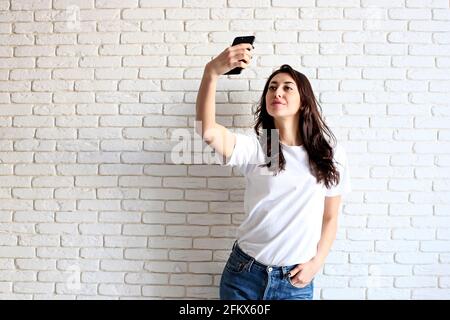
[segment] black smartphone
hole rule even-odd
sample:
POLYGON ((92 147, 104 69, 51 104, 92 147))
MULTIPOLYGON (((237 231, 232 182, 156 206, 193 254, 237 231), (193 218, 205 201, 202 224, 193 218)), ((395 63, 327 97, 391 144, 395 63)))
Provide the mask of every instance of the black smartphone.
MULTIPOLYGON (((254 39, 255 41, 255 36, 239 36, 234 39, 232 45, 233 46, 243 43, 248 43, 253 45, 254 39)), ((237 67, 233 69, 224 74, 225 75, 231 75, 240 74, 243 69, 244 68, 238 67, 237 67)))

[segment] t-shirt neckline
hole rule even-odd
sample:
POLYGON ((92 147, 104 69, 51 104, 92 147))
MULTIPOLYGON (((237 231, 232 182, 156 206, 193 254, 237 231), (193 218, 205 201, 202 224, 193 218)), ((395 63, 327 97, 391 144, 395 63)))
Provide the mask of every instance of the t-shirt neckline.
POLYGON ((283 144, 282 142, 281 144, 282 146, 290 148, 304 148, 303 144, 301 145, 296 145, 292 146, 283 144))

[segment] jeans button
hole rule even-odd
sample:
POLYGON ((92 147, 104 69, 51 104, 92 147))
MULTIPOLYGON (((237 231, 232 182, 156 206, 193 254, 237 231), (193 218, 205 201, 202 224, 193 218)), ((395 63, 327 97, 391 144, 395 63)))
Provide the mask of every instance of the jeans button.
POLYGON ((273 270, 272 267, 268 267, 267 269, 269 273, 270 272, 273 270))

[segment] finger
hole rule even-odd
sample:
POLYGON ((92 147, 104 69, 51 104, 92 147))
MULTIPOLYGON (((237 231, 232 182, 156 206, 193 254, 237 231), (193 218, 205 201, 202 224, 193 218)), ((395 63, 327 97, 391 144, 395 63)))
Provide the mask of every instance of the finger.
POLYGON ((236 57, 240 60, 245 59, 246 61, 250 61, 252 57, 252 54, 248 52, 243 51, 239 51, 241 52, 236 53, 236 57))
POLYGON ((293 285, 297 286, 295 287, 303 288, 307 286, 309 282, 307 282, 302 279, 298 277, 294 277, 294 279, 292 281, 293 285))
POLYGON ((245 54, 249 54, 253 55, 253 53, 252 49, 244 49, 241 51, 245 54))
POLYGON ((311 279, 306 278, 303 276, 301 274, 298 278, 298 283, 304 287, 308 285, 311 281, 311 279))
POLYGON ((244 57, 244 58, 239 60, 239 62, 243 62, 247 64, 250 64, 250 60, 252 60, 248 57, 244 57))
MULTIPOLYGON (((247 67, 250 63, 250 59, 248 57, 244 56, 240 58, 237 59, 240 59, 236 62, 239 64, 242 63, 246 63, 245 64, 247 67)), ((240 65, 237 66, 241 67, 240 65)))
POLYGON ((252 52, 252 51, 254 48, 251 44, 245 43, 237 45, 230 47, 229 48, 229 49, 234 51, 235 49, 238 52, 248 52, 246 53, 252 52))
POLYGON ((252 50, 254 48, 252 44, 248 43, 243 43, 237 46, 240 49, 252 50))
POLYGON ((299 272, 302 270, 302 265, 298 265, 294 268, 288 273, 289 277, 293 277, 294 276, 299 272))
POLYGON ((238 61, 233 64, 235 66, 233 67, 247 68, 249 65, 249 63, 243 59, 242 59, 238 61))
POLYGON ((249 65, 250 64, 244 61, 239 61, 239 67, 243 68, 247 68, 249 65))
POLYGON ((242 52, 241 52, 236 54, 236 59, 238 59, 240 61, 244 61, 248 63, 250 59, 250 55, 249 57, 246 53, 242 52))

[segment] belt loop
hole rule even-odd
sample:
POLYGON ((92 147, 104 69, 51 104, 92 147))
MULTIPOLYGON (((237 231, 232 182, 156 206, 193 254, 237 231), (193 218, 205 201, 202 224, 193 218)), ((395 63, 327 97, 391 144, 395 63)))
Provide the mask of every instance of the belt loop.
POLYGON ((246 268, 249 273, 251 270, 251 266, 252 268, 253 262, 256 260, 253 258, 252 257, 248 263, 247 262, 246 268))
POLYGON ((233 245, 232 250, 234 250, 237 245, 237 241, 236 239, 233 245))
POLYGON ((289 276, 288 267, 286 266, 282 266, 282 270, 283 276, 284 278, 288 278, 289 276))

